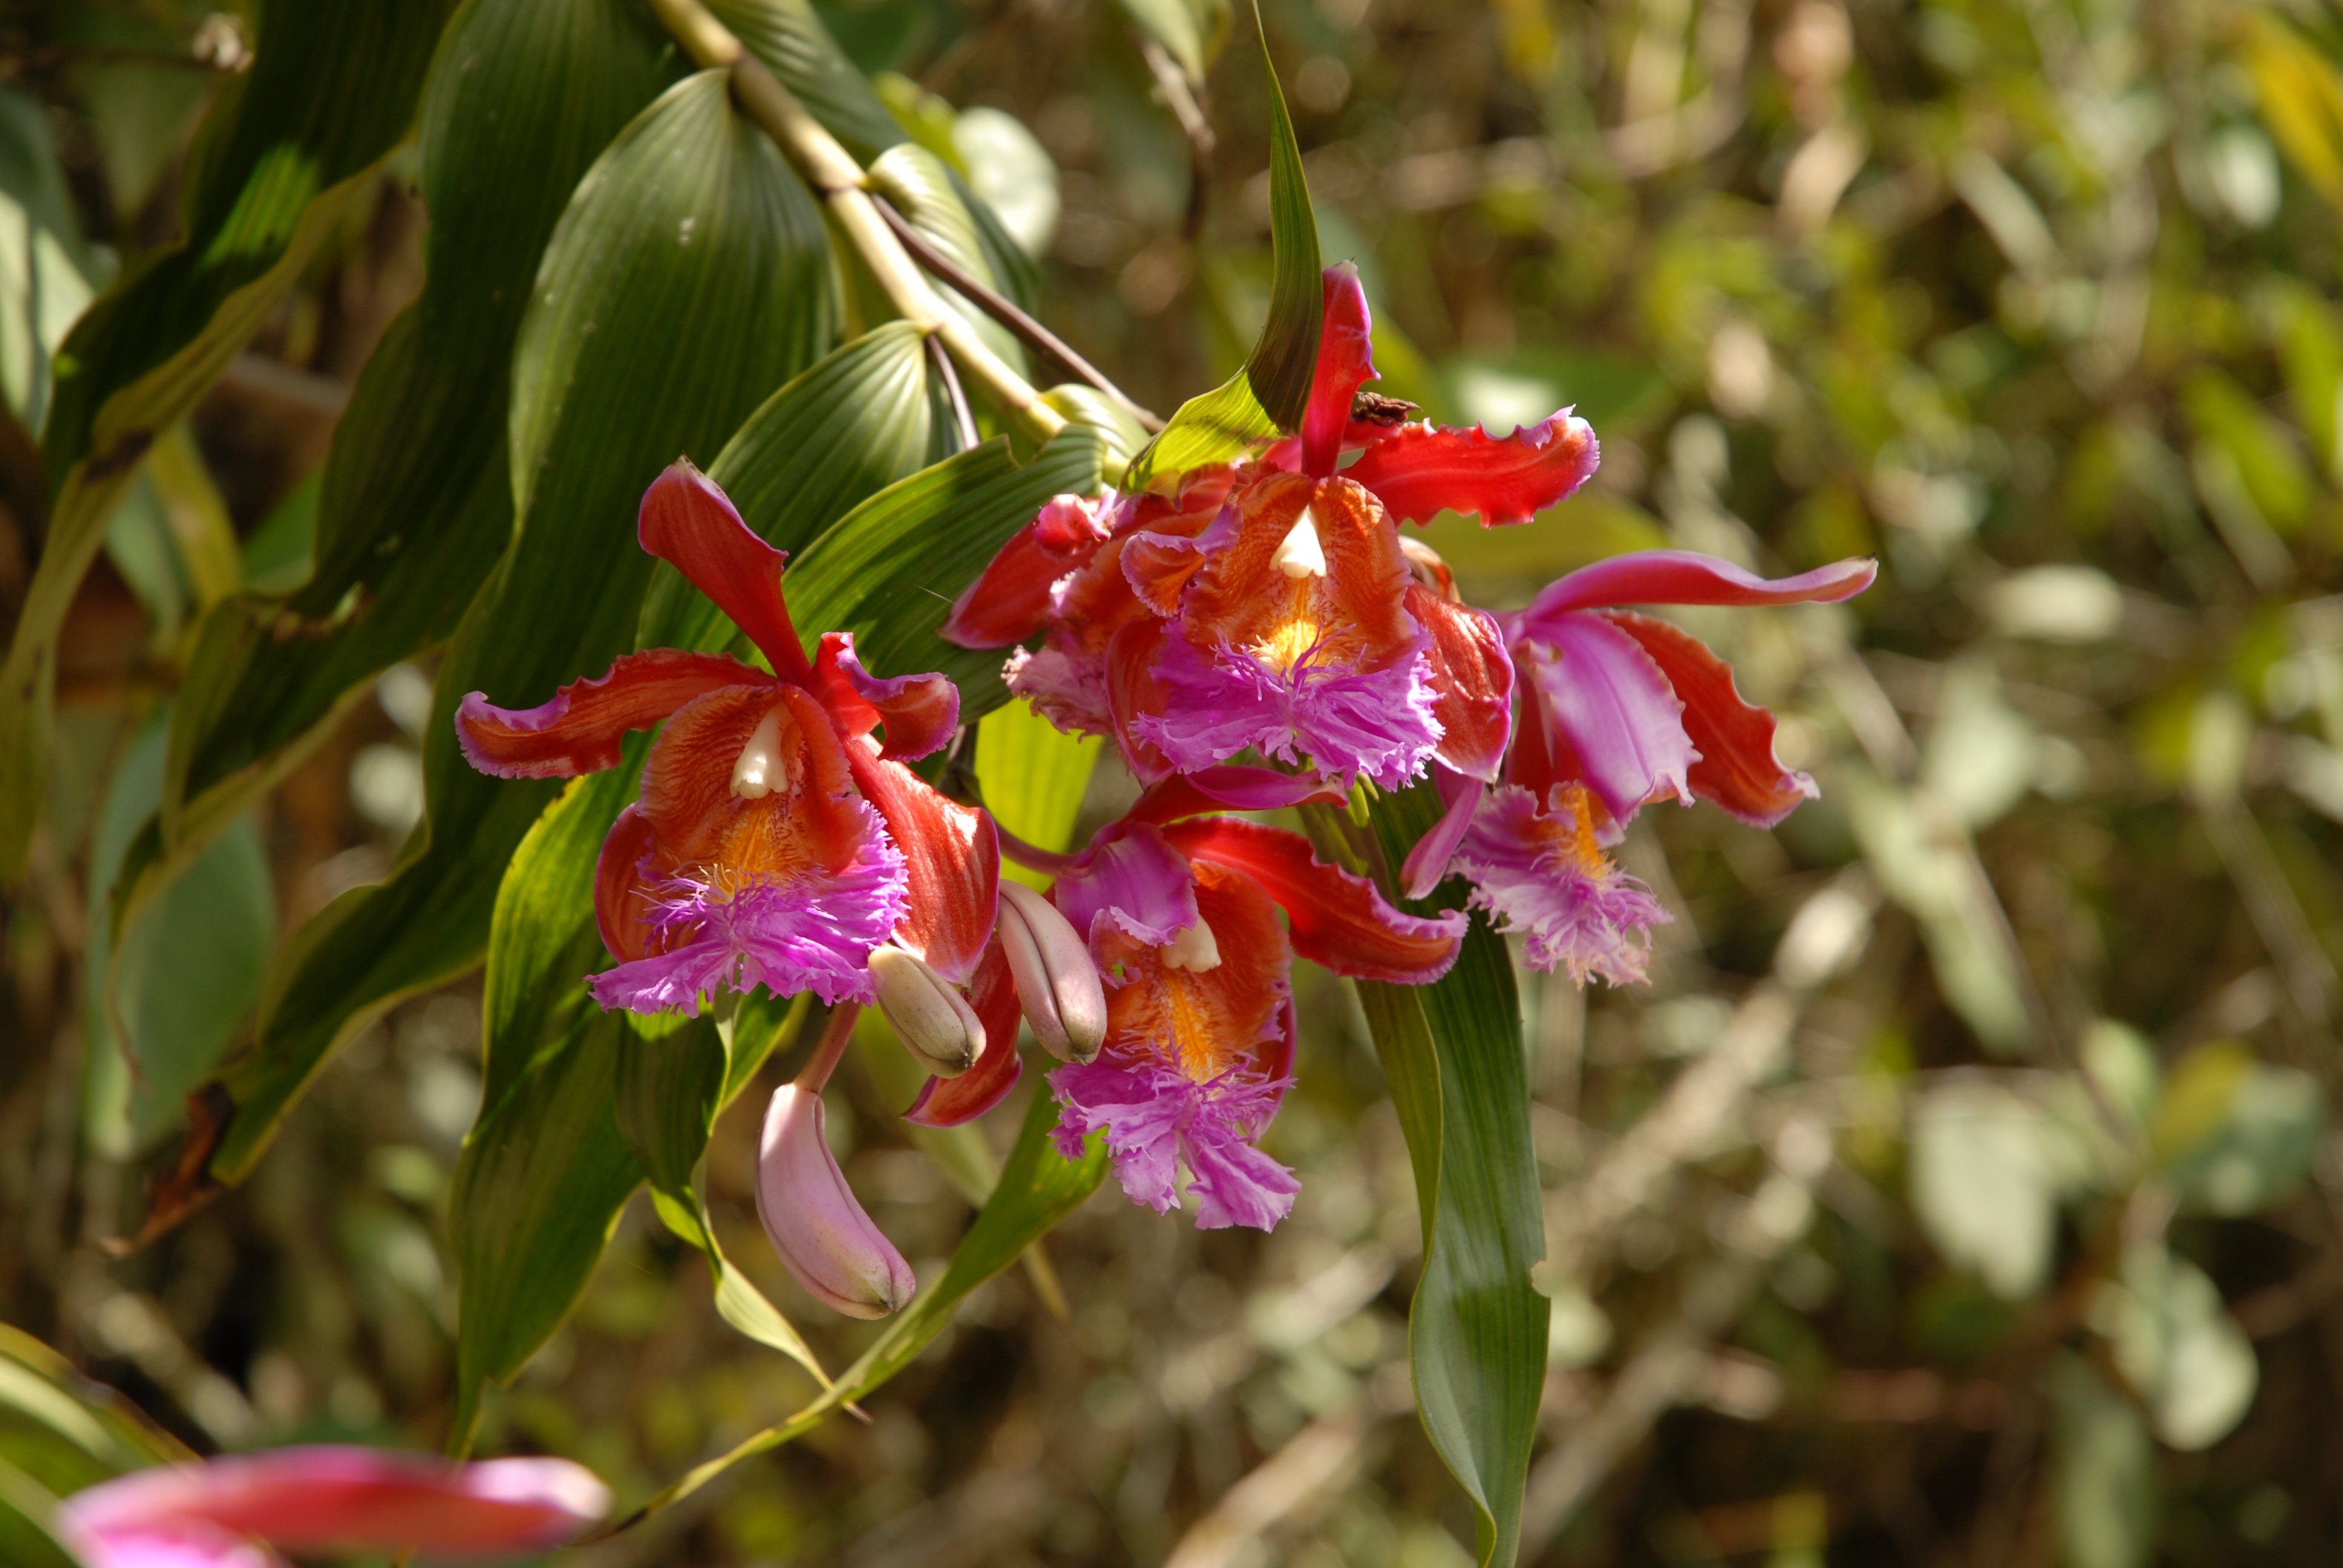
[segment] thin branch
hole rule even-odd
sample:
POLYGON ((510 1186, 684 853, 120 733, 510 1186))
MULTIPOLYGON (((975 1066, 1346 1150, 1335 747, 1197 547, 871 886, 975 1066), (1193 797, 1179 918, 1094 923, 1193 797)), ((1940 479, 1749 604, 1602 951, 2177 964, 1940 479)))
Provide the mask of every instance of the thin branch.
POLYGON ((841 233, 863 261, 891 304, 905 318, 940 339, 966 377, 993 403, 1031 435, 1046 441, 1066 427, 1067 420, 977 335, 970 324, 940 297, 894 236, 865 186, 865 172, 853 156, 811 116, 782 83, 699 0, 649 0, 664 25, 699 65, 729 70, 735 99, 746 115, 764 130, 828 206, 841 233))
POLYGON ((954 418, 960 451, 970 450, 980 444, 980 437, 962 386, 950 359, 937 337, 930 337, 926 341, 927 351, 946 390, 954 418))
POLYGON ((1201 234, 1211 182, 1212 159, 1217 145, 1216 136, 1183 71, 1155 39, 1142 35, 1139 39, 1141 55, 1188 143, 1192 175, 1191 191, 1182 229, 1182 237, 1192 243, 1201 234))
POLYGON ((911 257, 930 273, 964 297, 1035 351, 1053 359, 1081 380, 1111 397, 1151 434, 1161 429, 1165 421, 1132 399, 1077 351, 1014 303, 979 280, 916 228, 882 196, 873 196, 873 205, 911 257))

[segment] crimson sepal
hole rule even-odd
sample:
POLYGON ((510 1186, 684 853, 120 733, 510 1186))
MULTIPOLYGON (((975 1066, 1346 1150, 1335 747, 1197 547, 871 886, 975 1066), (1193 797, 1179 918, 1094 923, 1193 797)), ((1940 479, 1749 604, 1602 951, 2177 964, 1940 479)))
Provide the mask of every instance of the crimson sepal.
POLYGON ((1272 810, 1305 803, 1343 804, 1349 798, 1341 787, 1307 774, 1289 774, 1255 765, 1218 764, 1188 773, 1172 775, 1147 788, 1125 816, 1132 821, 1159 824, 1227 810, 1272 810))
POLYGON ((928 756, 949 742, 959 722, 960 695, 950 678, 935 673, 881 678, 871 676, 861 664, 853 647, 853 634, 832 632, 821 638, 814 667, 820 699, 847 737, 857 739, 883 724, 886 731, 880 756, 888 760, 910 760, 928 756))
POLYGON ((809 683, 810 672, 783 597, 781 582, 786 557, 750 530, 720 488, 688 462, 679 460, 661 474, 644 496, 639 515, 639 540, 643 549, 675 565, 698 589, 717 604, 764 654, 776 671, 800 683, 809 683))
POLYGON ((1371 317, 1355 266, 1348 262, 1326 268, 1322 275, 1322 307, 1321 337, 1312 390, 1300 433, 1302 471, 1316 478, 1332 476, 1342 447, 1354 398, 1360 387, 1379 376, 1372 362, 1371 317))
POLYGON ((1818 791, 1811 777, 1783 766, 1774 751, 1776 723, 1771 713, 1741 699, 1730 667, 1697 639, 1669 623, 1629 612, 1613 610, 1603 617, 1633 638, 1655 662, 1684 706, 1681 722, 1699 755, 1685 777, 1694 794, 1758 827, 1771 828, 1818 791))
POLYGON ((658 725, 683 705, 713 690, 738 686, 769 687, 773 678, 727 656, 655 648, 620 656, 605 675, 565 685, 551 700, 530 709, 505 709, 489 704, 484 692, 471 692, 461 702, 455 720, 459 742, 468 762, 480 772, 501 778, 565 778, 609 769, 620 761, 620 743, 625 733, 658 725))
POLYGON ((1010 967, 998 939, 988 944, 969 990, 969 1000, 985 1031, 985 1047, 975 1066, 955 1078, 930 1077, 902 1119, 924 1126, 947 1127, 966 1123, 993 1108, 1013 1089, 1022 1074, 1017 1042, 1021 1013, 1010 967))
POLYGON ((1175 823, 1161 829, 1168 840, 1192 859, 1227 866, 1249 876, 1286 910, 1294 950, 1342 975, 1403 983, 1424 983, 1440 978, 1454 962, 1465 927, 1465 916, 1453 911, 1434 920, 1413 917, 1393 909, 1367 879, 1317 860, 1306 839, 1293 833, 1222 816, 1175 823))
POLYGON ((906 859, 909 911, 894 934, 895 942, 927 962, 952 984, 967 984, 994 929, 1000 855, 997 830, 987 812, 950 801, 900 763, 880 759, 868 739, 847 743, 845 750, 857 790, 883 817, 890 835, 906 859))
POLYGON ((1376 439, 1342 475, 1373 492, 1395 519, 1426 523, 1444 509, 1479 516, 1484 526, 1521 524, 1569 496, 1594 472, 1600 456, 1593 427, 1565 409, 1503 438, 1492 437, 1482 427, 1448 428, 1423 422, 1406 425, 1376 439))
POLYGON ((1457 772, 1488 782, 1496 780, 1511 735, 1513 668, 1500 624, 1490 614, 1441 597, 1417 582, 1411 582, 1403 597, 1404 607, 1431 633, 1435 717, 1443 729, 1434 758, 1457 772))
POLYGON ((643 861, 656 849, 657 839, 651 824, 637 804, 630 803, 619 813, 603 844, 598 859, 595 886, 595 909, 598 930, 607 949, 623 963, 641 959, 651 951, 653 934, 649 920, 654 896, 643 872, 643 861))

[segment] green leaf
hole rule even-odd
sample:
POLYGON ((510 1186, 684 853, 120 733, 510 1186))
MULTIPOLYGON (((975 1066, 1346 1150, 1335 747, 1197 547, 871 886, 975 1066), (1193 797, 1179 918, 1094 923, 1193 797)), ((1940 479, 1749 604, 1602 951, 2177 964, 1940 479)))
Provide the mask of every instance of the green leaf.
POLYGON ((174 877, 117 937, 106 918, 109 893, 134 834, 153 811, 161 786, 167 729, 160 715, 124 753, 100 812, 89 881, 91 943, 85 956, 85 1117, 95 1142, 122 1159, 180 1116, 186 1094, 208 1074, 258 1000, 277 924, 269 864, 256 824, 242 817, 174 877))
POLYGON ((2062 1560, 2072 1568, 2144 1568, 2152 1559, 2160 1502, 2154 1448, 2137 1408, 2100 1379, 2080 1358, 2062 1354, 2046 1379, 2056 1417, 2053 1473, 2062 1560))
POLYGON ((937 633, 954 599, 1014 532, 1026 526, 1051 498, 1061 493, 1092 493, 1101 482, 1101 444, 1092 431, 1070 427, 1021 466, 1003 437, 936 464, 874 496, 810 543, 789 578, 791 608, 800 631, 852 630, 865 666, 882 674, 941 671, 960 685, 963 722, 971 722, 1006 700, 998 651, 971 651, 943 641, 937 633))
MULTIPOLYGON (((1099 737, 1067 734, 1024 703, 1009 703, 986 715, 976 729, 976 778, 984 803, 1003 829, 1037 847, 1054 851, 1069 849, 1087 789, 1104 744, 1099 737)), ((1002 873, 1041 890, 1051 878, 1003 860, 1002 873)))
MULTIPOLYGON (((1511 960, 1504 942, 1476 917, 1454 968, 1439 981, 1419 988, 1361 981, 1359 992, 1411 1153, 1424 1236, 1423 1264, 1409 1317, 1410 1355, 1420 1416, 1435 1447, 1474 1503, 1481 1563, 1511 1563, 1515 1551, 1528 1465, 1546 1368, 1549 1303, 1530 1283, 1530 1270, 1544 1255, 1543 1210, 1530 1141, 1527 1081, 1511 960)), ((1422 786, 1376 802, 1372 819, 1384 865, 1396 865, 1438 814, 1434 790, 1422 786)))
POLYGON ((807 0, 709 0, 709 8, 773 72, 815 118, 859 159, 866 164, 886 149, 905 141, 904 133, 870 85, 840 48, 807 0))
POLYGON ((617 1124, 614 1101, 618 1046, 627 1027, 621 1017, 594 1011, 582 1015, 558 1044, 532 1064, 468 1134, 450 1190, 449 1228, 459 1274, 458 1404, 452 1434, 458 1447, 468 1442, 487 1382, 509 1381, 564 1321, 588 1285, 626 1202, 644 1173, 617 1124))
POLYGON ((181 418, 269 314, 372 179, 372 166, 404 133, 447 9, 445 0, 356 0, 333 5, 272 0, 262 6, 254 65, 223 89, 187 161, 184 238, 133 271, 84 316, 55 357, 56 386, 43 449, 53 491, 47 536, 0 678, 0 878, 14 880, 39 815, 54 708, 56 636, 118 501, 158 434, 181 418))
POLYGON ((2094 1308, 2093 1322, 2106 1324, 2117 1369, 2144 1402, 2157 1437, 2174 1448, 2190 1452, 2207 1448, 2232 1432, 2251 1405, 2258 1382, 2258 1364, 2251 1342, 2226 1308, 2217 1286, 2201 1270, 2157 1243, 2138 1243, 2126 1249, 2118 1282, 2104 1287, 2107 1298, 2094 1308))
POLYGON ((235 1110, 208 1168, 214 1180, 235 1181, 248 1170, 311 1075, 368 1018, 408 993, 446 980, 480 960, 501 875, 553 791, 548 783, 489 779, 471 770, 456 743, 452 713, 460 693, 478 689, 508 704, 541 702, 565 681, 599 673, 633 641, 649 564, 634 541, 639 495, 676 455, 709 456, 767 394, 827 348, 837 310, 826 237, 813 200, 769 141, 733 110, 723 73, 709 71, 678 83, 629 126, 579 185, 548 248, 518 341, 511 427, 518 526, 503 563, 476 598, 444 666, 425 756, 428 814, 387 884, 347 894, 296 938, 275 980, 256 1051, 222 1077, 235 1110))
POLYGON ((1057 1107, 1047 1094, 1032 1096, 1017 1141, 990 1201, 982 1208, 940 1278, 929 1284, 823 1395, 783 1422, 747 1440, 728 1453, 697 1467, 647 1503, 636 1520, 688 1496, 739 1461, 793 1440, 844 1404, 865 1398, 909 1364, 948 1326, 960 1303, 975 1289, 1003 1269, 1094 1192, 1104 1177, 1108 1161, 1102 1136, 1093 1136, 1080 1161, 1067 1161, 1051 1144, 1057 1107))
POLYGON ((1269 316, 1242 372, 1221 387, 1186 401, 1125 474, 1121 489, 1142 489, 1156 475, 1172 475, 1236 456, 1254 442, 1300 426, 1314 375, 1322 316, 1322 289, 1317 231, 1295 134, 1262 36, 1262 52, 1272 117, 1271 206, 1272 282, 1269 316))
POLYGON ((192 1458, 186 1448, 113 1389, 83 1377, 57 1351, 19 1330, 0 1322, 0 1455, 49 1493, 61 1495, 128 1470, 192 1458))
MULTIPOLYGON (((840 348, 777 392, 739 427, 709 469, 749 527, 769 543, 793 555, 856 506, 886 487, 916 473, 933 455, 940 426, 931 398, 924 335, 908 322, 883 325, 840 348)), ((644 603, 638 645, 719 651, 739 640, 737 629, 671 566, 660 562, 644 603)), ((794 571, 787 590, 795 598, 794 571)))
MULTIPOLYGON (((929 150, 908 142, 888 150, 871 164, 867 174, 871 190, 892 205, 917 232, 979 282, 1002 293, 968 201, 964 201, 953 170, 929 150)), ((1027 362, 1024 348, 1016 337, 949 285, 934 279, 933 287, 1010 366, 1024 373, 1027 362)))
POLYGON ((672 79, 671 51, 644 8, 629 0, 475 0, 452 22, 424 90, 419 135, 422 196, 429 209, 423 294, 392 326, 360 377, 336 434, 317 501, 315 567, 286 598, 224 605, 206 626, 175 737, 163 828, 174 848, 268 789, 304 756, 330 718, 382 668, 449 635, 511 534, 512 508, 505 437, 512 351, 541 256, 577 181, 621 128, 672 79))

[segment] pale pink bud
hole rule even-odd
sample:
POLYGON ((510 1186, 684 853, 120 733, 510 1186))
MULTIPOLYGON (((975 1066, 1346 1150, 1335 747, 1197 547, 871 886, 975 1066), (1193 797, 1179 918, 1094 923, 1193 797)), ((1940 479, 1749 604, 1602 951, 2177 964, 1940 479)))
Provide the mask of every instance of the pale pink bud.
POLYGON ((908 1049, 939 1077, 956 1077, 971 1068, 987 1046, 984 1026, 960 992, 921 959, 893 945, 881 945, 872 951, 867 963, 875 983, 877 1003, 908 1049))
POLYGON ((1059 1060, 1087 1063, 1097 1055, 1108 1030, 1107 1008, 1102 985, 1086 942, 1061 913, 1039 892, 1005 879, 1001 882, 997 930, 1025 1016, 1042 1047, 1059 1060))
POLYGON ((910 1267, 863 1211, 830 1151, 826 1135, 826 1114, 820 1093, 790 1084, 777 1091, 769 1108, 760 1140, 757 1195, 759 1216, 775 1251, 807 1292, 841 1313, 863 1319, 880 1318, 899 1310, 915 1293, 916 1280, 910 1267))
POLYGON ((292 1448, 136 1472, 75 1493, 55 1516, 57 1533, 88 1568, 257 1568, 281 1561, 255 1543, 264 1541, 296 1552, 331 1554, 417 1548, 430 1554, 479 1559, 538 1553, 568 1541, 608 1511, 609 1493, 590 1473, 567 1460, 518 1458, 458 1464, 425 1456, 350 1446, 292 1448))

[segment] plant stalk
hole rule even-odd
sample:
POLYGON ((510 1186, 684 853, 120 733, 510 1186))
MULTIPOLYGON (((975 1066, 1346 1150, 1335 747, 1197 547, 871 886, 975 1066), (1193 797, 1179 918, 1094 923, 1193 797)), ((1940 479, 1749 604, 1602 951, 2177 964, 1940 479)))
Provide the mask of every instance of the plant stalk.
POLYGON ((699 0, 648 0, 660 22, 700 66, 729 71, 734 96, 744 112, 768 134, 824 203, 896 310, 940 341, 978 391, 1027 433, 1045 442, 1065 427, 1065 418, 976 335, 970 324, 940 297, 884 220, 864 184, 865 171, 756 55, 699 0))

